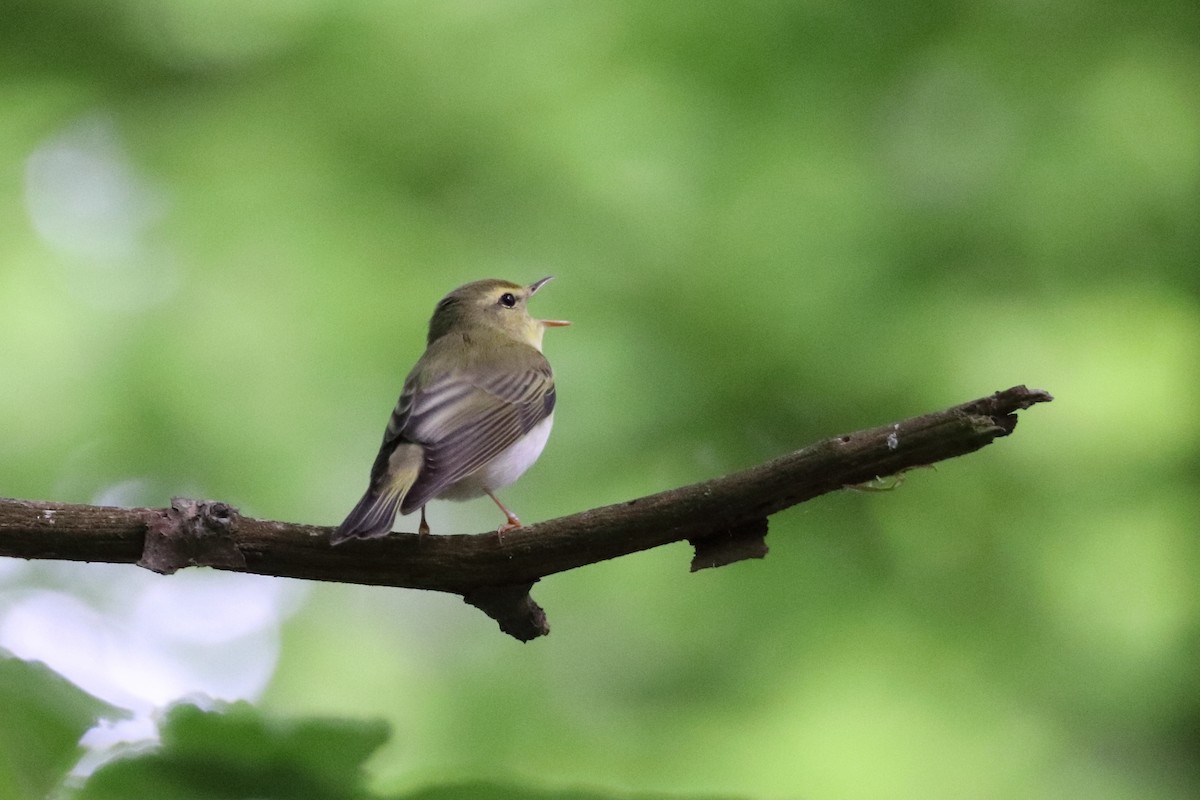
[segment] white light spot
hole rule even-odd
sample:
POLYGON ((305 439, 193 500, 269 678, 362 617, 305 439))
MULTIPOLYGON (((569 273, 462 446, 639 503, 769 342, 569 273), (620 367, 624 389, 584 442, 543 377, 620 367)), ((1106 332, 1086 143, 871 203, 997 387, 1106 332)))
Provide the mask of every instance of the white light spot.
MULTIPOLYGON (((71 583, 73 591, 80 591, 90 602, 63 591, 41 590, 8 597, 0 617, 0 647, 23 659, 39 660, 89 693, 113 704, 143 715, 183 697, 199 693, 224 700, 257 699, 272 676, 279 653, 279 629, 283 619, 294 611, 307 590, 303 584, 264 578, 193 570, 164 578, 131 568, 92 564, 94 587, 87 576, 71 583), (118 574, 123 591, 106 603, 94 592, 102 585, 111 585, 118 574)), ((84 574, 64 564, 63 578, 84 574)))
POLYGON ((122 507, 127 508, 142 505, 150 493, 150 485, 147 480, 139 478, 130 478, 102 488, 92 497, 92 505, 111 507, 122 507))
POLYGON ((95 114, 79 120, 38 145, 25 163, 25 204, 32 226, 46 244, 63 256, 67 285, 80 301, 108 310, 134 310, 158 304, 172 296, 181 282, 172 255, 150 241, 152 230, 167 214, 166 196, 136 172, 120 142, 115 122, 104 114, 95 114))
POLYGON ((899 446, 899 436, 898 438, 899 423, 893 424, 893 430, 887 437, 886 442, 889 450, 896 450, 899 446))

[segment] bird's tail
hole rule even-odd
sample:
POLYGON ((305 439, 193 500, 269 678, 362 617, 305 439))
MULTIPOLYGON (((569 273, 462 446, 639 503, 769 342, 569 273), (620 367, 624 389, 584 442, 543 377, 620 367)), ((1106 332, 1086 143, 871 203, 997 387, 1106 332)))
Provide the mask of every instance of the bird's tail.
POLYGON ((405 493, 402 489, 397 492, 394 487, 386 485, 370 487, 342 523, 331 535, 330 544, 336 545, 353 538, 374 538, 388 535, 395 521, 398 509, 405 493))
POLYGON ((340 526, 331 535, 331 544, 335 545, 354 538, 373 538, 385 536, 390 532, 401 504, 416 480, 423 460, 423 450, 415 444, 405 443, 388 450, 382 450, 372 470, 372 478, 368 489, 340 526))

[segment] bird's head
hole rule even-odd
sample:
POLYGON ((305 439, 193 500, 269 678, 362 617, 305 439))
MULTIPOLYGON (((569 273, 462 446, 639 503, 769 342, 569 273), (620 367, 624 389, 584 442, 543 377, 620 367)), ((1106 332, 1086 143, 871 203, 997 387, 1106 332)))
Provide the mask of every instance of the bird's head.
POLYGON ((526 286, 499 279, 487 279, 465 284, 445 296, 438 304, 430 322, 428 342, 432 342, 451 332, 485 335, 489 332, 499 332, 541 350, 545 328, 569 325, 565 320, 539 320, 528 314, 527 301, 552 278, 546 277, 526 286))

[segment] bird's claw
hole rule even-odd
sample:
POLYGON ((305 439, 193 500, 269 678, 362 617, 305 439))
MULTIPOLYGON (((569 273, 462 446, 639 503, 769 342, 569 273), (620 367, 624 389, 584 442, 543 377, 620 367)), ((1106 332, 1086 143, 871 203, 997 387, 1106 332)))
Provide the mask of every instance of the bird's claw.
POLYGON ((499 542, 503 543, 505 534, 515 529, 523 527, 523 526, 519 519, 514 515, 510 515, 507 522, 497 528, 496 532, 499 542))

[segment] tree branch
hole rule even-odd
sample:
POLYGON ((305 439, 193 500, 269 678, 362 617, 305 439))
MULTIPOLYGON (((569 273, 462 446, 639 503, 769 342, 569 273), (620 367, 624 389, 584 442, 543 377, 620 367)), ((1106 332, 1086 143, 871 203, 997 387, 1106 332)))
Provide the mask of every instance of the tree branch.
POLYGON ((523 641, 549 633, 544 614, 528 594, 532 585, 545 576, 685 539, 694 546, 693 571, 766 555, 767 518, 772 514, 823 494, 972 452, 1015 430, 1016 412, 1053 399, 1047 392, 1018 386, 950 409, 828 439, 746 470, 696 484, 520 528, 499 539, 495 533, 420 537, 400 532, 381 539, 351 541, 333 548, 328 543, 331 528, 247 518, 225 503, 176 498, 168 509, 131 509, 0 499, 0 556, 139 564, 162 573, 196 565, 275 576, 432 590, 458 594, 496 620, 504 631, 523 641))

